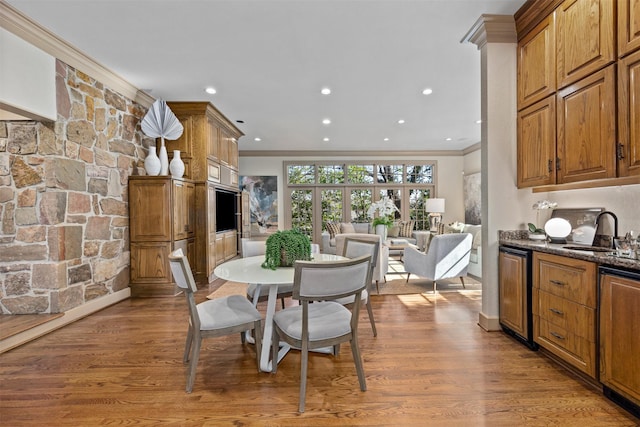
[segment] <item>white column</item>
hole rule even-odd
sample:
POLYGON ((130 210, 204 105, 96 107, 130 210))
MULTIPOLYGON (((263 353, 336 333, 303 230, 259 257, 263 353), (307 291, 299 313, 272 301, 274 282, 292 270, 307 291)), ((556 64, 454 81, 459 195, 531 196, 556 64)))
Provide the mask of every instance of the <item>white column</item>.
POLYGON ((499 330, 498 246, 498 230, 512 230, 518 228, 518 191, 516 185, 516 117, 517 71, 516 66, 517 40, 514 20, 513 16, 497 15, 482 15, 467 34, 462 41, 476 44, 481 52, 481 159, 482 219, 482 281, 483 285, 482 310, 479 315, 479 325, 488 331, 499 330))

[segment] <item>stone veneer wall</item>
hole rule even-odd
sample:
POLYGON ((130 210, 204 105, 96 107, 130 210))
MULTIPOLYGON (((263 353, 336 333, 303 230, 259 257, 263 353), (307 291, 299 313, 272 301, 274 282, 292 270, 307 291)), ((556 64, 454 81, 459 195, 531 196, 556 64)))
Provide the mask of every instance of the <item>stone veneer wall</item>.
POLYGON ((55 123, 28 121, 0 121, 0 307, 3 314, 60 313, 102 296, 128 287, 130 258, 127 184, 129 176, 143 170, 143 163, 150 141, 140 130, 140 121, 146 112, 145 107, 113 91, 86 75, 57 60, 56 69, 57 119, 55 123))

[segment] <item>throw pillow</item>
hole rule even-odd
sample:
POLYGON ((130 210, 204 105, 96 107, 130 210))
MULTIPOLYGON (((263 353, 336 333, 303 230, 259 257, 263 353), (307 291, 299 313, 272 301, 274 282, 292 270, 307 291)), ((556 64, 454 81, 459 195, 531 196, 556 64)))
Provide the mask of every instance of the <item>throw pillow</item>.
POLYGON ((412 237, 413 228, 415 223, 414 219, 409 221, 400 221, 399 224, 399 236, 402 237, 412 237))
POLYGON ((437 234, 445 234, 445 224, 443 223, 439 223, 438 226, 437 230, 437 234))
POLYGON ((356 233, 354 226, 352 223, 340 223, 340 227, 341 233, 356 233))
POLYGON ((387 235, 388 238, 395 237, 399 237, 400 228, 399 225, 395 225, 395 223, 393 226, 389 227, 388 226, 387 235))
POLYGON ((326 230, 329 232, 330 236, 331 239, 335 238, 335 235, 340 233, 340 223, 328 222, 324 225, 326 226, 326 230))

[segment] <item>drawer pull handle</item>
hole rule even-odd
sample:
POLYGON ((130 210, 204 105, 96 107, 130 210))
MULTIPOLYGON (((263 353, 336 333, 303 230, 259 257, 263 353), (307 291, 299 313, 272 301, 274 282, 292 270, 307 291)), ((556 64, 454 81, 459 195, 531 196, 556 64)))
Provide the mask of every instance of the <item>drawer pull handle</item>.
POLYGON ((561 335, 559 334, 554 332, 550 332, 551 335, 558 339, 562 340, 566 339, 561 335))
POLYGON ((553 313, 559 315, 564 315, 563 311, 553 308, 548 309, 553 313))
POLYGON ((556 280, 550 280, 550 284, 551 283, 558 286, 564 286, 565 284, 564 282, 556 280))

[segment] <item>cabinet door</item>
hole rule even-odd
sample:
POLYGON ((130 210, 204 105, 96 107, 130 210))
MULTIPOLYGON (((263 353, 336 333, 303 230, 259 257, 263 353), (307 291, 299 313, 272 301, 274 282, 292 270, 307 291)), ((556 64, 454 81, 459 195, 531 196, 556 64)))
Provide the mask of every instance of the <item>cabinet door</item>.
POLYGON ((619 115, 619 137, 617 154, 618 170, 618 176, 625 176, 640 175, 640 50, 626 57, 619 61, 618 97, 619 115))
POLYGON ((556 89, 556 62, 555 39, 555 14, 551 14, 518 43, 518 110, 519 110, 554 93, 556 89))
POLYGON ((191 115, 184 115, 176 115, 183 127, 183 133, 178 139, 171 141, 165 141, 169 150, 180 150, 182 158, 192 158, 192 150, 194 127, 194 117, 191 115))
POLYGON ((194 232, 195 218, 195 188, 194 184, 180 181, 174 181, 174 198, 173 202, 174 216, 174 239, 177 240, 185 239, 193 236, 194 232))
POLYGON ((215 186, 211 184, 207 184, 207 213, 208 217, 207 224, 207 240, 206 244, 207 250, 207 263, 206 274, 210 277, 216 266, 216 203, 215 186))
POLYGON ((220 162, 226 165, 229 165, 229 140, 230 138, 228 134, 225 130, 221 129, 219 134, 218 153, 219 158, 220 162))
POLYGON ((212 160, 218 160, 218 136, 219 130, 215 123, 211 118, 207 117, 207 134, 208 132, 207 141, 207 157, 212 160))
POLYGON ((640 0, 618 0, 618 53, 620 57, 632 52, 640 48, 640 0))
POLYGON ((615 2, 611 0, 565 0, 556 10, 557 76, 558 88, 564 87, 579 80, 604 67, 615 60, 615 31, 614 18, 615 2))
POLYGON ((556 169, 555 165, 556 155, 556 107, 555 94, 524 109, 518 113, 517 127, 518 131, 517 144, 517 183, 519 188, 553 184, 556 184, 556 169))
POLYGON ((529 328, 527 317, 527 303, 526 296, 527 277, 526 258, 512 254, 501 252, 499 254, 499 294, 500 322, 504 324, 523 337, 527 337, 529 328))
POLYGON ((172 225, 171 220, 171 179, 150 177, 148 180, 145 176, 140 179, 130 179, 129 192, 130 226, 130 237, 132 241, 167 241, 171 239, 171 229, 172 225))
POLYGON ((600 381, 636 403, 640 405, 640 330, 640 281, 609 275, 602 275, 600 282, 601 299, 600 304, 600 381))
POLYGON ((612 65, 558 92, 557 99, 558 104, 557 111, 558 131, 557 142, 557 183, 563 183, 616 177, 616 161, 615 157, 616 145, 615 65, 612 65))

